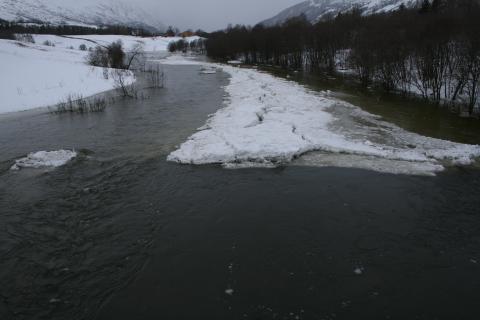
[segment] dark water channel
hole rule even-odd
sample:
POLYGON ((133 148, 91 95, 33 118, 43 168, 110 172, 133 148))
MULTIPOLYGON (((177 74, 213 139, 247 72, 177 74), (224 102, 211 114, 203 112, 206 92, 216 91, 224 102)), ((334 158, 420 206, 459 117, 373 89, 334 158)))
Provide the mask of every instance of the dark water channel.
POLYGON ((150 92, 147 100, 119 100, 102 113, 82 115, 54 115, 41 112, 0 117, 0 319, 358 319, 478 319, 480 315, 480 171, 466 168, 453 168, 435 177, 399 176, 355 169, 290 167, 272 169, 225 170, 217 166, 184 166, 165 162, 166 156, 221 106, 224 93, 221 87, 229 81, 225 74, 200 75, 196 66, 166 66, 167 82, 165 89, 150 92), (63 149, 80 149, 81 156, 65 166, 54 170, 24 170, 12 173, 8 170, 14 160, 32 151, 63 149))

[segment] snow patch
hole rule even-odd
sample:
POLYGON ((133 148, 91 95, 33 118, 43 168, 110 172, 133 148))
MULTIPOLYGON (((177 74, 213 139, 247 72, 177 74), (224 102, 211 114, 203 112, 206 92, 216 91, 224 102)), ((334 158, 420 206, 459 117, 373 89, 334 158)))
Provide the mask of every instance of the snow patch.
POLYGON ((357 275, 362 275, 364 273, 364 269, 362 267, 358 267, 354 269, 354 274, 357 275))
POLYGON ((77 156, 77 154, 75 151, 65 150, 59 150, 57 151, 41 151, 33 153, 30 153, 27 157, 16 160, 14 165, 11 168, 11 170, 19 170, 23 168, 32 168, 55 167, 59 167, 64 165, 77 156))

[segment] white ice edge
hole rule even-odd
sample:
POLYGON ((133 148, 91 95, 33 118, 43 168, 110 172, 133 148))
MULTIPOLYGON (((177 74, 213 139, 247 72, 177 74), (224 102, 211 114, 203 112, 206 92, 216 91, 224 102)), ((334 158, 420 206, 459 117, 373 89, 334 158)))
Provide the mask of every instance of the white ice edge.
MULTIPOLYGON (((185 164, 210 164, 219 163, 227 167, 234 167, 239 164, 243 167, 257 163, 264 168, 272 164, 287 163, 302 155, 312 151, 321 151, 340 156, 356 155, 354 162, 346 165, 345 159, 336 161, 329 158, 328 163, 335 166, 337 161, 341 166, 366 167, 376 170, 375 165, 362 165, 360 160, 364 157, 371 163, 377 159, 382 161, 381 171, 397 173, 428 174, 444 170, 445 166, 471 164, 475 158, 480 156, 480 146, 463 144, 427 137, 407 131, 359 108, 348 103, 330 97, 326 94, 312 91, 296 83, 278 78, 255 70, 215 64, 207 64, 174 56, 165 61, 169 64, 187 64, 221 68, 231 76, 230 82, 225 89, 229 97, 225 103, 225 107, 217 111, 203 126, 175 151, 168 156, 168 160, 185 164), (390 171, 384 160, 391 160, 392 167, 390 171), (395 171, 395 166, 403 168, 395 171)), ((322 156, 311 162, 322 166, 322 156)))
POLYGON ((14 165, 11 168, 11 170, 19 170, 23 168, 36 168, 53 167, 53 168, 62 166, 66 164, 74 158, 77 157, 77 153, 75 151, 65 150, 59 150, 55 151, 40 151, 32 153, 23 158, 16 160, 14 165))

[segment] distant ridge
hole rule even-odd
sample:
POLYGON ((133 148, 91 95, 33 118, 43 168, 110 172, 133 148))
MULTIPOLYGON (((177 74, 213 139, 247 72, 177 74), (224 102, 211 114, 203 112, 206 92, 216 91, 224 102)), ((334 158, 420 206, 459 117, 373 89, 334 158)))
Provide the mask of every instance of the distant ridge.
POLYGON ((118 0, 53 0, 0 0, 0 19, 8 21, 20 21, 32 23, 47 23, 55 25, 67 25, 90 26, 120 25, 135 28, 141 28, 151 31, 164 31, 165 27, 158 19, 133 3, 129 3, 118 0))
POLYGON ((263 21, 261 23, 266 26, 271 26, 283 23, 289 19, 304 14, 310 22, 315 23, 329 17, 335 17, 339 13, 349 11, 356 8, 360 9, 364 14, 368 14, 380 12, 389 12, 399 9, 402 4, 408 7, 415 6, 418 2, 418 0, 308 0, 288 8, 271 18, 263 21))

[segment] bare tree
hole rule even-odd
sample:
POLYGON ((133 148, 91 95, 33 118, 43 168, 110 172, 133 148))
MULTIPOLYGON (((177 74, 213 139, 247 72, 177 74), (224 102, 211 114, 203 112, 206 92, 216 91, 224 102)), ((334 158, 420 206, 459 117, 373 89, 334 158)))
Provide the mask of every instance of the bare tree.
POLYGON ((111 71, 111 76, 114 82, 114 85, 116 89, 120 90, 123 96, 125 97, 129 97, 133 98, 136 96, 137 92, 136 88, 131 84, 130 84, 128 80, 132 75, 131 71, 119 69, 115 69, 111 71))
POLYGON ((165 76, 164 72, 159 63, 154 65, 150 66, 148 70, 146 72, 148 73, 147 80, 149 84, 150 88, 164 88, 165 76))
POLYGON ((145 55, 144 46, 142 43, 138 43, 134 45, 134 46, 126 55, 126 59, 125 68, 128 70, 144 70, 145 68, 146 60, 145 55))

